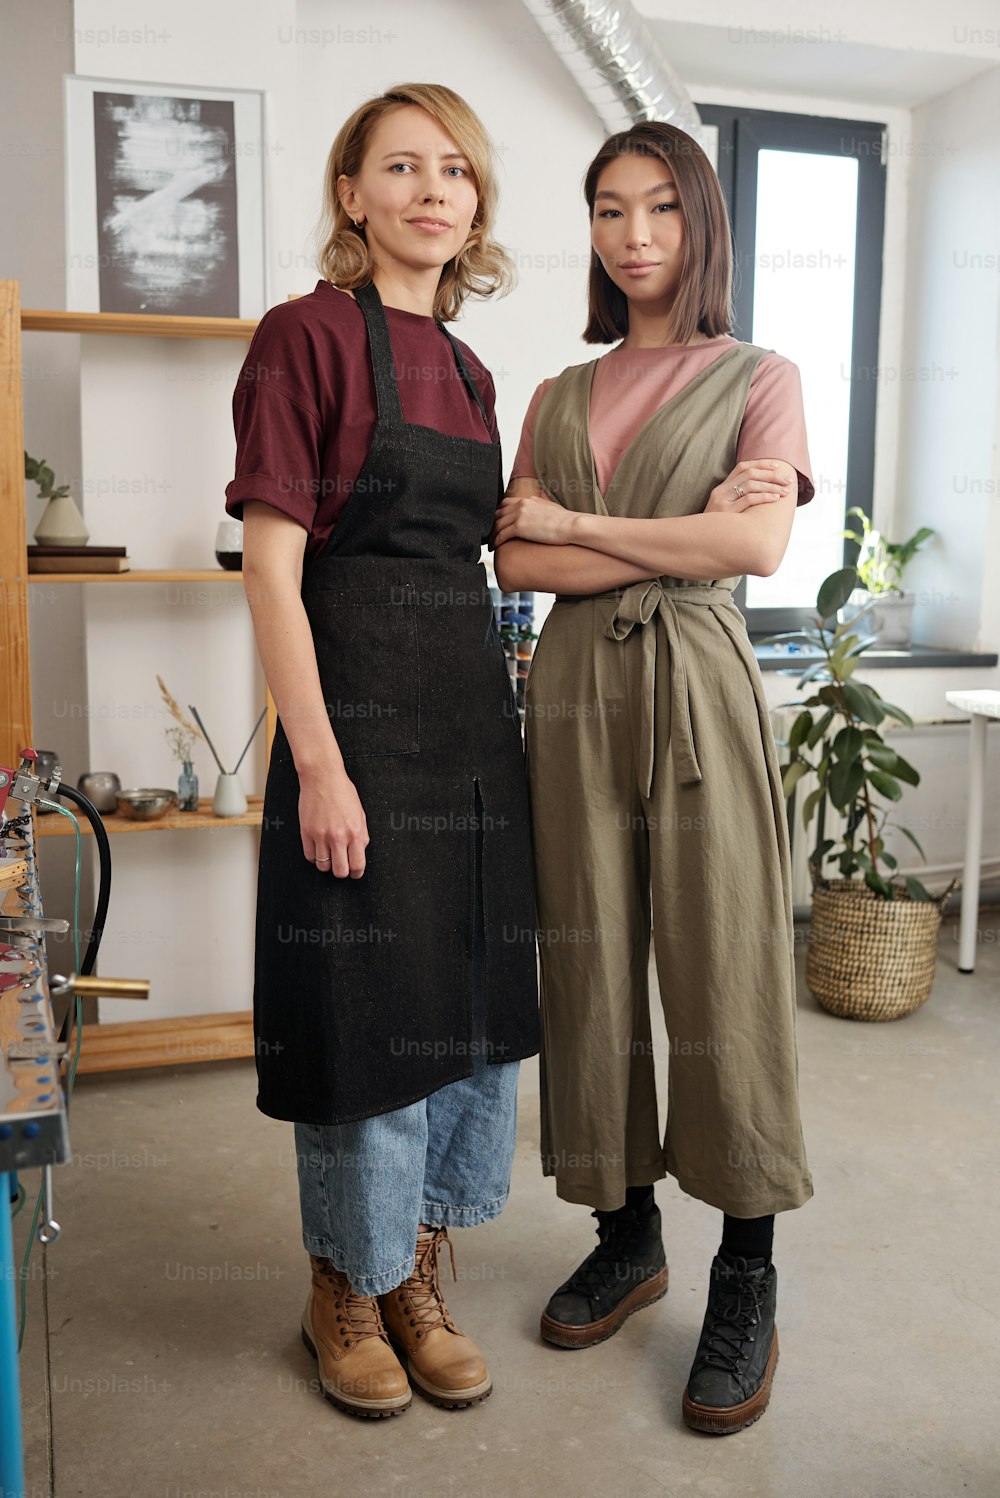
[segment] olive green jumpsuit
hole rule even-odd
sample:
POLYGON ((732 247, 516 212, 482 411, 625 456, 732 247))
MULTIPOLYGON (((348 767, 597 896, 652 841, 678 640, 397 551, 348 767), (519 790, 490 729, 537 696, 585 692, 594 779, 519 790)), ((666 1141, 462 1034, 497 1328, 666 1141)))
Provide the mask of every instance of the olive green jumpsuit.
MULTIPOLYGON (((537 889, 543 1036, 541 1059, 542 1164, 563 1199, 610 1211, 624 1204, 626 1186, 652 1183, 669 1171, 685 1192, 737 1217, 756 1217, 800 1206, 813 1194, 799 1116, 789 850, 779 766, 759 672, 742 616, 730 596, 739 578, 693 582, 664 576, 585 598, 558 595, 539 637, 526 686, 526 740, 537 889), (669 1048, 666 1129, 660 1141, 649 1016, 648 969, 650 919, 669 1048)), ((595 361, 566 369, 540 400, 534 435, 535 469, 546 492, 572 510, 631 518, 659 518, 697 513, 735 465, 737 441, 753 370, 768 350, 741 342, 712 362, 653 414, 621 457, 605 496, 599 491, 589 437, 589 403, 595 361)))

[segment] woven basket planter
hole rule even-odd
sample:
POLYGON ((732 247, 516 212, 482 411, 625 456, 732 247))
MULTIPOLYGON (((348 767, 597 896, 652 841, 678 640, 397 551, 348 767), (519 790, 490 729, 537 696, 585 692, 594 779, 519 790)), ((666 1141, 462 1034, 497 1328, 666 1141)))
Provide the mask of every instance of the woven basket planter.
POLYGON ((858 880, 817 880, 814 873, 813 905, 806 964, 806 982, 819 1004, 838 1017, 871 1021, 893 1021, 917 1010, 929 996, 934 979, 938 933, 946 902, 958 883, 954 881, 944 893, 927 902, 911 900, 904 888, 892 901, 879 896, 858 880))

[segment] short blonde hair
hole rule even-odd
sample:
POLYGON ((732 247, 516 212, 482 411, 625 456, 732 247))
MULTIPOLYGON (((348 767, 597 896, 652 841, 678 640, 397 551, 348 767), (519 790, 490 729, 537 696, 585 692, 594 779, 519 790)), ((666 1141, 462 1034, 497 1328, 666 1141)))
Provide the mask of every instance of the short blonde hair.
POLYGON ((343 124, 331 146, 324 174, 324 206, 316 231, 320 246, 316 263, 323 278, 348 291, 372 280, 372 264, 364 226, 355 226, 340 201, 337 190, 339 176, 354 177, 360 171, 370 137, 379 120, 394 108, 411 105, 424 109, 450 135, 469 160, 478 193, 478 203, 465 246, 442 269, 434 301, 434 316, 445 322, 456 319, 467 296, 482 298, 509 292, 515 282, 514 262, 506 249, 492 238, 499 196, 496 152, 481 120, 459 94, 440 84, 400 84, 360 105, 343 124))

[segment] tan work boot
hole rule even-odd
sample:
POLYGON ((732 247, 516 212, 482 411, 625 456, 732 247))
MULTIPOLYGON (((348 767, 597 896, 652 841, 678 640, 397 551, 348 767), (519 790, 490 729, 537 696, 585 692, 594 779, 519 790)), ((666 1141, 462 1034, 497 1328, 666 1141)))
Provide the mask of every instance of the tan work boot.
POLYGON ((381 1418, 402 1413, 413 1400, 405 1372, 388 1341, 376 1299, 355 1293, 345 1273, 337 1270, 329 1259, 310 1254, 312 1284, 301 1321, 303 1342, 317 1360, 320 1382, 325 1396, 341 1410, 362 1417, 381 1418))
POLYGON ((492 1383, 486 1363, 473 1342, 459 1331, 446 1308, 438 1282, 438 1258, 442 1244, 448 1243, 454 1275, 454 1250, 444 1227, 417 1234, 415 1271, 398 1287, 378 1298, 386 1330, 403 1357, 411 1380, 434 1403, 445 1408, 463 1408, 482 1402, 492 1391, 492 1383))

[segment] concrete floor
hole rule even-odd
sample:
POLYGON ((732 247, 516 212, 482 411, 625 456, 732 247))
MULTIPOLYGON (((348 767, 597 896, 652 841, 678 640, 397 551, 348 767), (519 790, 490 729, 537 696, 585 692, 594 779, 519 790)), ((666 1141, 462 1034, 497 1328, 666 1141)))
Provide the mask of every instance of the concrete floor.
MULTIPOLYGON (((313 1363, 298 1335, 308 1267, 300 1237, 291 1127, 256 1111, 253 1064, 244 1061, 77 1080, 70 1124, 75 1163, 55 1173, 58 1244, 34 1252, 22 1373, 29 1498, 356 1498, 683 1498, 996 1498, 1000 1491, 996 1398, 1000 1319, 995 1295, 1000 1218, 995 1191, 1000 1064, 1000 910, 983 909, 976 976, 957 975, 957 921, 944 922, 935 992, 919 1013, 888 1026, 843 1022, 821 1011, 800 981, 799 1036, 804 1127, 817 1194, 803 1209, 777 1218, 781 1357, 770 1408, 759 1423, 727 1439, 697 1435, 681 1425, 680 1400, 701 1322, 721 1216, 665 1180, 657 1186, 671 1275, 669 1295, 595 1349, 565 1353, 540 1342, 536 1319, 549 1293, 593 1244, 588 1210, 560 1203, 537 1165, 538 1063, 523 1065, 517 1152, 510 1204, 495 1223, 454 1233, 459 1280, 445 1291, 455 1318, 480 1344, 494 1373, 495 1394, 477 1409, 445 1413, 416 1397, 404 1417, 367 1423, 344 1416, 317 1394, 313 1363)), ((32 1213, 26 1208, 14 1222, 18 1264, 32 1213)))

